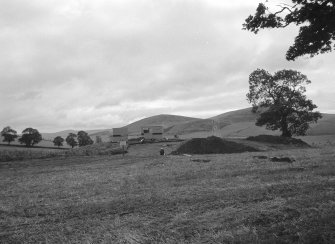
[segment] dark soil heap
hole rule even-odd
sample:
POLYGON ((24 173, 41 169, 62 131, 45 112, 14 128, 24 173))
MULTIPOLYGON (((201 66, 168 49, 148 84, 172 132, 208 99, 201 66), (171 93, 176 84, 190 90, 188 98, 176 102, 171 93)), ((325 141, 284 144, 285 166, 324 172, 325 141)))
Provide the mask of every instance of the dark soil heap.
POLYGON ((176 155, 180 154, 218 154, 235 153, 259 151, 252 147, 219 138, 219 137, 212 136, 207 138, 195 138, 191 139, 180 145, 178 149, 171 153, 176 155))
POLYGON ((260 135, 256 136, 252 136, 247 138, 247 140, 253 141, 270 143, 277 144, 292 145, 304 147, 310 147, 308 144, 300 139, 286 137, 269 135, 260 135))

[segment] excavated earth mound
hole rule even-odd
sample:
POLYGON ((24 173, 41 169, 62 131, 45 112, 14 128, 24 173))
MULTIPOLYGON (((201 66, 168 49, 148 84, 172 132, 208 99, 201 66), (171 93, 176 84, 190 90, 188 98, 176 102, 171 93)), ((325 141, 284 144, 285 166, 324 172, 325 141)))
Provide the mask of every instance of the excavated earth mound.
POLYGON ((300 139, 286 137, 269 135, 261 135, 257 136, 252 136, 247 138, 247 140, 253 141, 270 143, 277 144, 291 145, 305 147, 311 147, 308 144, 300 139))
POLYGON ((174 151, 171 153, 176 155, 181 154, 221 154, 234 153, 249 152, 260 151, 255 148, 238 143, 222 139, 218 137, 213 136, 206 138, 194 138, 189 140, 182 144, 174 151))

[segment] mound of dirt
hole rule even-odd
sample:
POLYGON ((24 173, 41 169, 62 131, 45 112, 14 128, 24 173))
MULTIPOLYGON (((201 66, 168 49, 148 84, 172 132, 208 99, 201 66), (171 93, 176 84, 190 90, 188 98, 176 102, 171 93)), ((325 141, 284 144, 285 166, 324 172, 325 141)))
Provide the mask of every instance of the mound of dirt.
POLYGON ((311 147, 308 144, 300 139, 286 137, 270 135, 260 135, 256 136, 252 136, 247 138, 247 140, 253 141, 270 143, 277 144, 292 145, 304 147, 311 147))
POLYGON ((258 151, 258 150, 252 147, 219 138, 219 137, 212 136, 207 138, 195 138, 191 139, 180 145, 178 149, 171 153, 177 155, 180 154, 218 154, 235 153, 258 151))

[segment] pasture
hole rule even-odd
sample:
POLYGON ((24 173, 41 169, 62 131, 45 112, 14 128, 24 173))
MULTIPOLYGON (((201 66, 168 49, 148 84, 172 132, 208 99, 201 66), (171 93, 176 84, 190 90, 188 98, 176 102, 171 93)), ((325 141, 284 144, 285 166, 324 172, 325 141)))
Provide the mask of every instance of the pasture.
POLYGON ((41 159, 7 162, 0 162, 0 243, 263 243, 335 243, 335 148, 331 146, 319 148, 275 150, 264 152, 192 156, 158 156, 158 148, 163 145, 168 151, 173 149, 176 145, 157 144, 133 145, 126 156, 118 155, 76 156, 64 158, 41 159), (272 162, 270 157, 286 156, 295 158, 294 163, 272 162))

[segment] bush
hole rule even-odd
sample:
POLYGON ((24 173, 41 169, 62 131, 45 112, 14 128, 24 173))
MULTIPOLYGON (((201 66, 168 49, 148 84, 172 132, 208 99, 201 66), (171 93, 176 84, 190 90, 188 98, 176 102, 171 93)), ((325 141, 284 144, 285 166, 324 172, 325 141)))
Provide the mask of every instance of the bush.
POLYGON ((65 154, 67 156, 82 156, 101 155, 110 155, 121 154, 123 153, 122 148, 120 148, 117 144, 107 143, 108 142, 104 143, 94 144, 68 150, 65 154))

